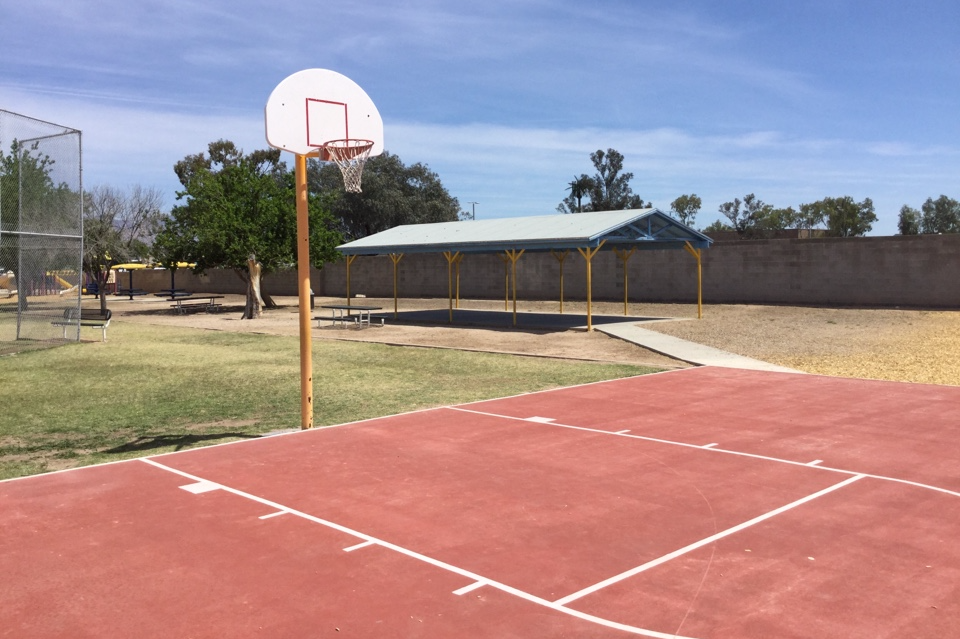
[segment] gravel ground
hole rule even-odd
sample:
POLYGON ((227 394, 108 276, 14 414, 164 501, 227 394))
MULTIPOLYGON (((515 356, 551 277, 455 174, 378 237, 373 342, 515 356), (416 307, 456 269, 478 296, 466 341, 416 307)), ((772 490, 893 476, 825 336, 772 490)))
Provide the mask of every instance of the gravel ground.
MULTIPOLYGON (((695 304, 631 304, 628 309, 632 317, 671 318, 676 321, 643 322, 643 327, 738 354, 812 373, 839 376, 941 384, 960 385, 960 311, 938 311, 903 309, 850 309, 747 305, 705 305, 703 320, 697 320, 695 304)), ((359 331, 316 327, 312 334, 318 339, 345 339, 633 363, 682 368, 684 364, 602 334, 577 331, 546 332, 396 325, 388 323, 386 327, 359 331)), ((172 315, 164 302, 109 300, 117 319, 212 329, 297 335, 296 298, 276 298, 281 308, 268 311, 260 321, 239 321, 243 298, 228 295, 226 312, 215 314, 172 315)), ((557 302, 518 301, 518 311, 558 312, 557 302)), ((400 300, 400 309, 446 308, 446 300, 405 300, 400 300)), ((460 308, 503 310, 503 300, 464 300, 460 308)), ((595 314, 623 315, 623 303, 594 303, 595 314)), ((566 313, 585 313, 584 303, 566 302, 566 313)), ((367 299, 363 302, 392 309, 393 300, 367 299)), ((344 301, 340 299, 317 298, 317 304, 344 301)))

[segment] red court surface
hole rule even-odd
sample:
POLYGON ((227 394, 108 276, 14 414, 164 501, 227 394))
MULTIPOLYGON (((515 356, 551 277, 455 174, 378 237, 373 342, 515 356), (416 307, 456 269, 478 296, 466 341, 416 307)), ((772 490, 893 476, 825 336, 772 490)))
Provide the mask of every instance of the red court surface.
POLYGON ((960 388, 878 382, 702 367, 426 411, 0 483, 0 637, 632 637, 960 637, 960 453, 960 388))

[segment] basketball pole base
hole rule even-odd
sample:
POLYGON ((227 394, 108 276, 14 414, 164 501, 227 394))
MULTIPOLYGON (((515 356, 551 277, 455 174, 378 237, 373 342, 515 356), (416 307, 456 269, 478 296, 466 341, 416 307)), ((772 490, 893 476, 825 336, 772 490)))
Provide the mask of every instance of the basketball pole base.
POLYGON ((312 339, 310 319, 310 272, 309 229, 309 212, 307 182, 307 157, 296 153, 295 160, 296 204, 297 218, 297 263, 299 306, 300 362, 301 390, 301 430, 311 429, 313 425, 312 339))

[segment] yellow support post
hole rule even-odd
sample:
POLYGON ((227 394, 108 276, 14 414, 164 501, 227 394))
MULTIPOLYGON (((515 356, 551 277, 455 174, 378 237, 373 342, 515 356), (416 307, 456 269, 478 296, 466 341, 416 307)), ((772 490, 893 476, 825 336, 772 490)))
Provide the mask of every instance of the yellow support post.
POLYGON ((605 239, 594 249, 586 248, 577 248, 578 252, 583 256, 586 262, 586 275, 587 297, 587 328, 588 332, 593 330, 592 325, 592 269, 591 267, 592 259, 605 243, 605 239))
POLYGON ((401 253, 391 253, 389 256, 393 264, 393 279, 394 301, 394 319, 396 320, 398 316, 398 264, 405 255, 401 253))
POLYGON ((460 254, 459 252, 453 253, 449 251, 444 251, 443 254, 448 264, 448 288, 449 310, 449 323, 453 324, 453 265, 460 254))
POLYGON ((463 260, 464 254, 460 254, 455 258, 456 278, 456 308, 459 309, 460 295, 460 265, 463 260))
POLYGON ((628 251, 617 248, 613 248, 615 253, 622 263, 623 269, 624 304, 624 316, 628 315, 628 277, 627 262, 628 260, 636 250, 635 246, 628 251))
POLYGON ((504 273, 505 275, 505 311, 509 310, 509 258, 505 255, 501 255, 497 254, 503 262, 505 267, 504 273))
POLYGON ((696 259, 697 265, 697 297, 698 319, 702 319, 702 249, 694 249, 688 240, 685 244, 684 249, 696 259))
POLYGON ((558 253, 551 249, 551 254, 558 260, 560 272, 559 274, 560 294, 560 307, 559 312, 563 315, 564 289, 564 261, 569 253, 569 249, 558 253))
POLYGON ((511 250, 506 250, 505 254, 510 261, 512 274, 513 322, 513 326, 517 327, 516 290, 516 264, 525 251, 525 249, 518 250, 513 249, 511 250))
POLYGON ((299 308, 300 361, 301 395, 301 431, 313 428, 312 337, 310 322, 310 292, 309 215, 307 179, 307 160, 305 155, 295 154, 296 209, 297 219, 297 264, 299 308))
POLYGON ((345 257, 346 261, 346 290, 347 306, 350 306, 351 302, 351 266, 354 261, 358 256, 356 255, 349 255, 345 257))

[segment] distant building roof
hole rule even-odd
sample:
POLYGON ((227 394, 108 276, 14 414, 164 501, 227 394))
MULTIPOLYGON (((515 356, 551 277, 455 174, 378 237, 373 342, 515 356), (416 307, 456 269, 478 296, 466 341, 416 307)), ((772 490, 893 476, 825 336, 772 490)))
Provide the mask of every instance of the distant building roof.
POLYGON ((707 248, 712 242, 711 238, 652 208, 631 210, 476 220, 425 224, 402 225, 338 246, 337 250, 346 255, 366 255, 396 253, 427 253, 449 251, 465 253, 490 253, 516 249, 531 251, 546 251, 554 249, 595 248, 605 241, 604 249, 634 246, 643 249, 682 248, 687 241, 695 248, 707 248))

